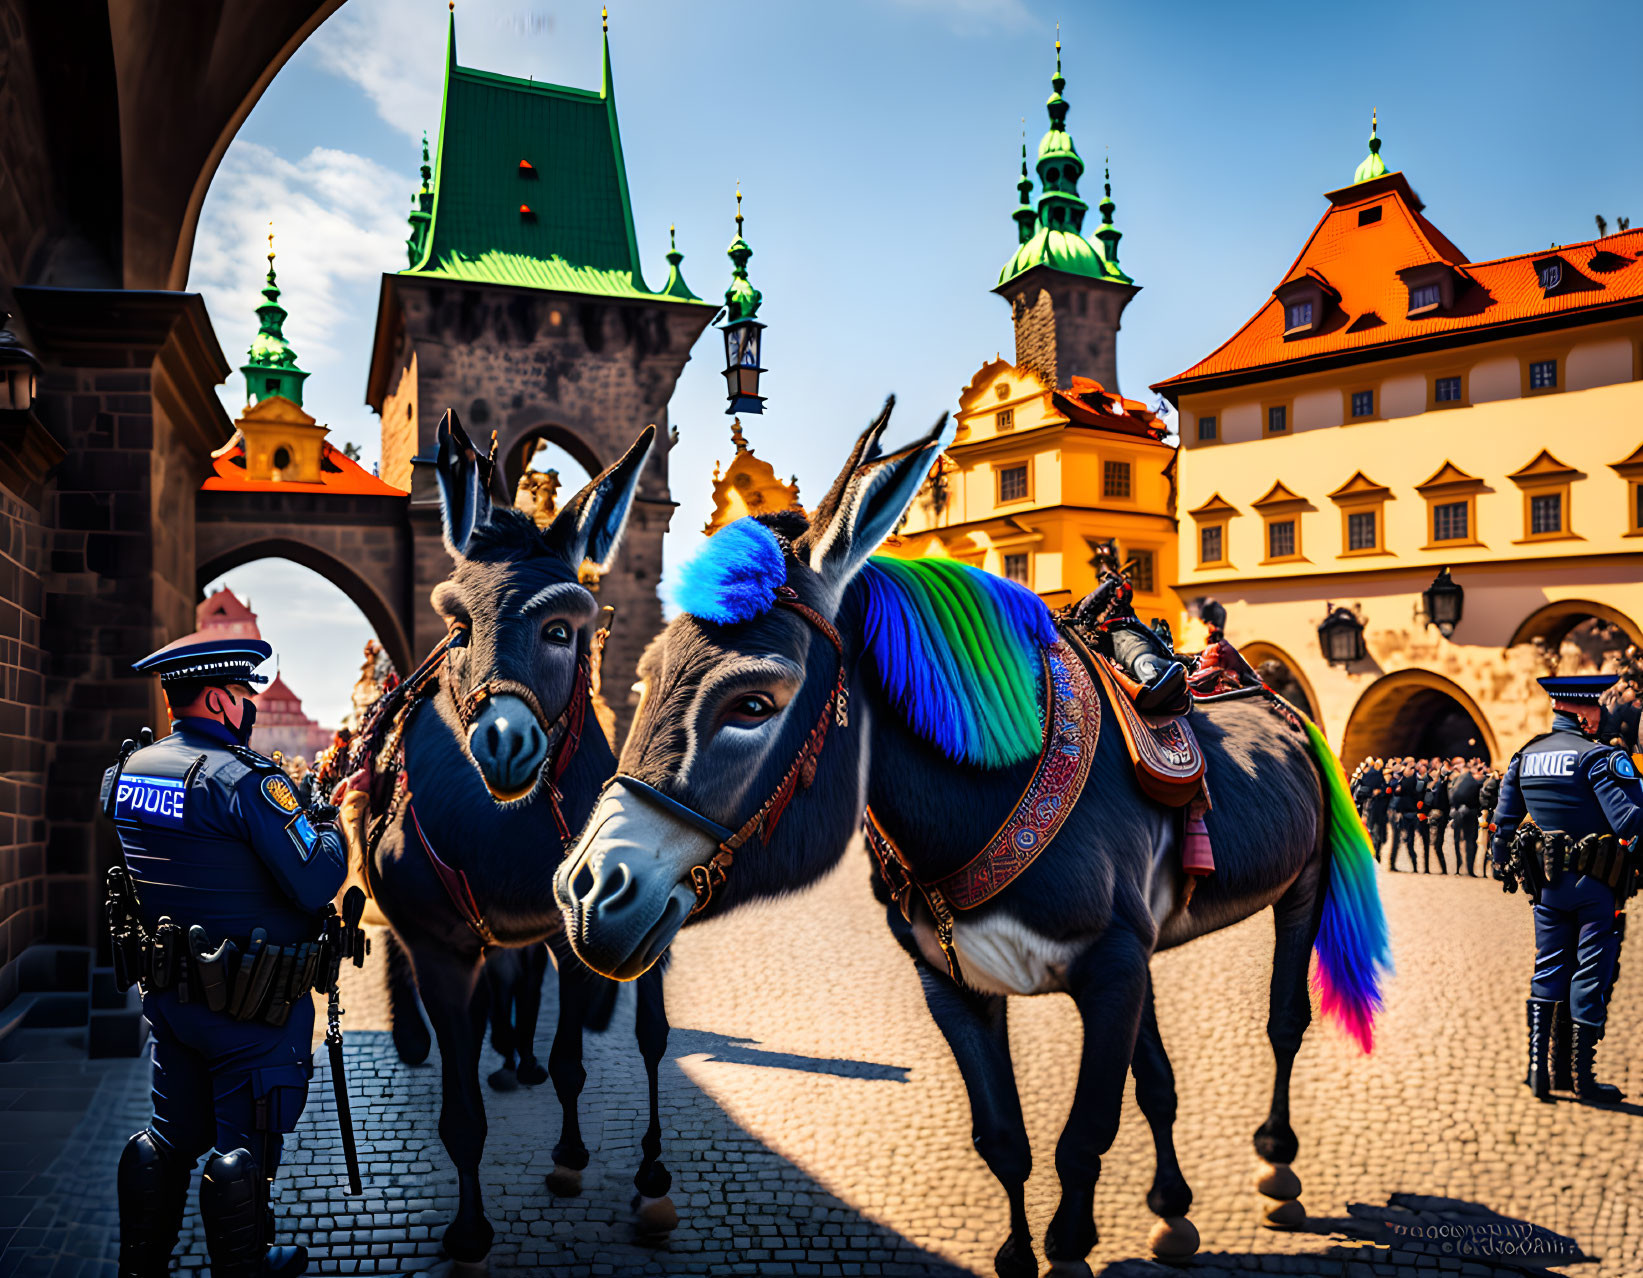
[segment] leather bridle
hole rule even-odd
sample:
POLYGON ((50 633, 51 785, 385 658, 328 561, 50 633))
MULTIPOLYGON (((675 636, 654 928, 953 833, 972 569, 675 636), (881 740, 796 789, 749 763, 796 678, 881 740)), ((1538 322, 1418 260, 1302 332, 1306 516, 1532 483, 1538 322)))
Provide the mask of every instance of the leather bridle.
POLYGON ((794 589, 784 584, 776 589, 775 604, 798 615, 832 643, 838 658, 838 675, 816 723, 772 793, 739 828, 732 830, 637 778, 625 773, 617 773, 612 780, 714 839, 718 849, 706 863, 692 867, 690 876, 695 898, 692 915, 707 907, 716 889, 724 883, 738 851, 757 833, 761 843, 767 843, 798 788, 807 788, 814 782, 818 760, 831 726, 848 727, 847 671, 843 641, 834 625, 814 609, 803 603, 794 589))

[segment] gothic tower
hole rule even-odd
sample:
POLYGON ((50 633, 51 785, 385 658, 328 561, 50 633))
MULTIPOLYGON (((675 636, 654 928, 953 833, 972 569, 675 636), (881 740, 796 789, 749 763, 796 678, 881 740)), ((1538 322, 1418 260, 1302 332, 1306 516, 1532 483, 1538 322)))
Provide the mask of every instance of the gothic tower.
POLYGON ((453 15, 449 35, 442 121, 431 171, 425 160, 422 187, 413 198, 408 268, 383 277, 366 399, 382 418, 382 479, 411 491, 416 567, 414 648, 424 653, 442 636, 443 624, 425 600, 450 565, 441 541, 432 439, 443 411, 454 408, 476 442, 495 432, 500 447, 496 500, 509 500, 541 439, 561 447, 592 475, 614 462, 648 423, 659 427, 656 448, 642 478, 619 559, 597 587, 601 601, 617 608, 617 623, 606 652, 604 690, 624 726, 631 712, 629 688, 641 648, 663 623, 656 591, 662 565, 662 543, 673 508, 667 481, 668 401, 694 343, 716 310, 685 287, 676 248, 669 253, 669 280, 661 292, 646 287, 636 242, 614 99, 607 22, 601 88, 596 92, 474 70, 458 64, 453 15))
POLYGON ((1102 217, 1093 245, 1081 232, 1088 206, 1077 190, 1085 166, 1065 125, 1069 104, 1062 96, 1061 44, 1056 40, 1056 69, 1047 106, 1051 125, 1039 144, 1036 165, 1041 191, 1035 211, 1031 203, 1032 184, 1023 142, 1019 203, 1013 215, 1018 227, 1019 248, 1003 269, 994 290, 1011 304, 1016 338, 1015 363, 1032 369, 1047 385, 1067 389, 1074 375, 1091 378, 1110 391, 1117 391, 1116 339, 1124 308, 1140 289, 1118 266, 1118 244, 1121 234, 1113 224, 1110 173, 1106 174, 1105 193, 1099 207, 1102 217))

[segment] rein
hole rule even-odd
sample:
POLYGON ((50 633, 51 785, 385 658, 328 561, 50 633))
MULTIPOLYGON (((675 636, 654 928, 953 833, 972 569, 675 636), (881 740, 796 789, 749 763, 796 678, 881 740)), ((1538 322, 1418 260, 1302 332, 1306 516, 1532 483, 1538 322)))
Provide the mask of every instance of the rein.
POLYGON ((772 793, 738 829, 731 830, 631 775, 619 773, 611 779, 713 837, 719 847, 706 864, 691 867, 691 881, 696 900, 692 915, 708 906, 716 889, 724 883, 737 853, 756 832, 763 844, 769 840, 798 787, 808 788, 814 781, 819 757, 831 726, 848 727, 848 696, 845 651, 840 635, 831 622, 800 600, 796 591, 784 584, 776 589, 776 605, 794 612, 832 643, 838 658, 838 675, 819 718, 772 793))

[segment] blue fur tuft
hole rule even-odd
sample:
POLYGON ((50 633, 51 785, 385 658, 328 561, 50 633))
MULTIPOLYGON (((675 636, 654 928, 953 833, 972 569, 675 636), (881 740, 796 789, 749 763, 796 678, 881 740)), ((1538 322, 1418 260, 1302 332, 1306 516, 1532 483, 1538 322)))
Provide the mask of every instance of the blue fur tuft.
POLYGON ((749 621, 773 608, 777 589, 786 582, 786 560, 780 544, 772 530, 748 516, 732 522, 708 540, 706 546, 679 569, 677 581, 668 591, 671 601, 682 610, 702 620, 722 625, 749 621))

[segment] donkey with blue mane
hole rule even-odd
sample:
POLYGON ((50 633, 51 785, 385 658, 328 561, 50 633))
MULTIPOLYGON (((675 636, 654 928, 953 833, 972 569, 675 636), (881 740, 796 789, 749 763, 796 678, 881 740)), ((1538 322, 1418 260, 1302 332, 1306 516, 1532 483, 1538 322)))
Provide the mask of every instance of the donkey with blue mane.
POLYGON ((1111 721, 1115 708, 1095 680, 1083 702, 1048 698, 1073 676, 1053 618, 1034 594, 1003 579, 948 561, 896 561, 871 554, 898 523, 940 450, 945 421, 910 448, 881 454, 888 404, 811 517, 786 513, 727 526, 683 572, 674 599, 684 610, 649 648, 640 666, 643 696, 620 766, 555 880, 573 948, 591 968, 622 980, 643 977, 685 925, 812 884, 838 862, 866 815, 914 884, 938 884, 971 864, 979 845, 1014 812, 1047 747, 1087 771, 1078 800, 1022 870, 973 909, 931 911, 936 896, 913 891, 907 920, 884 882, 874 881, 893 933, 913 958, 929 1010, 954 1054, 971 1100, 974 1143, 1008 1197, 1009 1233, 994 1262, 1002 1278, 1036 1274, 1023 1193, 1032 1162, 1008 1046, 1006 996, 1065 991, 1083 1017, 1084 1043, 1074 1100, 1054 1158, 1062 1193, 1044 1242, 1051 1261, 1080 1273, 1096 1240, 1093 1188, 1118 1128, 1125 1077, 1131 1069, 1156 1146, 1154 1250, 1179 1257, 1196 1249, 1189 1190, 1174 1154, 1175 1085, 1154 1012, 1149 957, 1271 907, 1277 923, 1267 1031, 1277 1064, 1270 1111, 1254 1141, 1275 1223, 1303 1220, 1289 1112, 1290 1069, 1310 1020, 1309 951, 1316 947, 1323 1006, 1368 1047, 1388 948, 1367 845, 1336 760, 1316 730, 1256 699, 1204 706, 1193 717, 1213 788, 1214 873, 1190 893, 1181 865, 1182 821, 1143 792, 1119 732, 1080 735, 1093 715, 1111 721))
MULTIPOLYGON (((456 563, 452 575, 433 590, 432 603, 448 625, 447 639, 383 706, 361 738, 362 754, 374 763, 378 818, 366 856, 366 879, 393 930, 390 979, 396 1048, 411 1064, 426 1059, 430 1044, 408 977, 412 973, 440 1046, 443 1094, 438 1132, 458 1172, 460 1204, 443 1240, 453 1260, 475 1266, 489 1254, 495 1232, 483 1208, 478 1169, 488 1128, 477 1074, 489 1002, 481 975, 489 955, 500 958, 521 1001, 520 1029, 533 1029, 541 942, 554 951, 559 973, 559 1018, 547 1069, 565 1113, 548 1188, 575 1194, 589 1157, 578 1124, 577 1101, 584 1082, 582 1031, 607 1021, 616 987, 575 960, 565 938, 551 880, 562 851, 614 771, 616 760, 588 702, 597 600, 577 579, 584 560, 606 567, 613 559, 655 432, 648 427, 626 454, 582 489, 544 530, 524 513, 490 502, 490 467, 449 412, 437 433, 437 464, 446 546, 456 563)), ((636 1184, 641 1228, 656 1233, 676 1224, 660 1150, 657 1073, 668 1035, 660 967, 639 983, 636 1032, 649 1079, 650 1119, 636 1184)))

